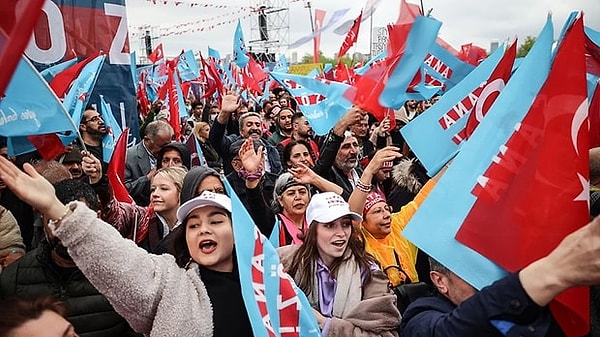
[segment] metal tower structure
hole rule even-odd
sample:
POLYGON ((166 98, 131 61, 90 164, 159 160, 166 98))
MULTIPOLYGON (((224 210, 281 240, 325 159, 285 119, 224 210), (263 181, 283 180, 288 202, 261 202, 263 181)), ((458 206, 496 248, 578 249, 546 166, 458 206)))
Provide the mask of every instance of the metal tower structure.
MULTIPOLYGON (((135 39, 139 40, 139 44, 136 51, 137 57, 137 62, 140 64, 149 64, 150 62, 147 57, 148 47, 152 52, 160 42, 160 28, 157 26, 143 25, 145 26, 136 27, 135 35, 135 39)), ((130 48, 134 48, 131 42, 130 43, 130 48)))
MULTIPOLYGON (((285 52, 289 48, 290 40, 289 23, 290 19, 289 10, 290 0, 250 0, 252 6, 256 9, 255 14, 250 18, 251 22, 250 36, 246 38, 249 52, 258 54, 263 54, 270 58, 285 52)), ((274 58, 265 61, 275 62, 274 58)))

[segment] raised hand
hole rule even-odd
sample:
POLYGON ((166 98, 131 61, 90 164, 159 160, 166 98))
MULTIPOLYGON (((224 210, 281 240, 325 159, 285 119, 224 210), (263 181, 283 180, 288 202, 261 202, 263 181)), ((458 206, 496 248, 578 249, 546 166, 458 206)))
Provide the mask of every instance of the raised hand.
POLYGON ((222 101, 221 108, 221 112, 229 113, 230 114, 235 111, 240 107, 241 103, 240 95, 235 94, 231 92, 223 96, 222 101))
POLYGON ((32 165, 28 163, 24 164, 24 172, 22 171, 6 158, 0 156, 0 177, 11 191, 20 199, 41 212, 51 219, 58 219, 65 213, 65 206, 56 198, 54 188, 51 183, 38 173, 32 165))
POLYGON ((248 138, 242 145, 240 149, 238 154, 240 159, 242 163, 243 168, 249 173, 254 173, 260 170, 261 167, 264 167, 263 146, 260 146, 256 152, 254 149, 253 139, 248 138))
POLYGON ((365 172, 368 171, 374 175, 378 170, 382 168, 384 163, 387 162, 392 161, 398 158, 401 158, 402 156, 398 147, 388 146, 384 148, 377 151, 374 156, 365 169, 365 172))
POLYGON ((297 167, 291 168, 288 170, 293 176, 296 182, 302 184, 314 184, 315 180, 318 178, 317 174, 313 171, 307 166, 299 162, 297 167))
POLYGON ((385 115, 387 116, 382 120, 380 124, 376 129, 377 135, 381 137, 384 137, 389 130, 390 128, 390 119, 389 115, 385 115))

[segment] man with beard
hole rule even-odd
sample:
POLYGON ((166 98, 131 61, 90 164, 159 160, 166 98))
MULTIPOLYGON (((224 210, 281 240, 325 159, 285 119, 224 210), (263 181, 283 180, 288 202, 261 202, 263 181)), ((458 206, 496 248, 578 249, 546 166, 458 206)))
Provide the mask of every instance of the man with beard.
POLYGON ((282 159, 283 157, 283 150, 287 144, 289 144, 293 140, 304 140, 310 145, 309 150, 312 160, 312 165, 316 162, 319 157, 319 147, 317 143, 312 139, 314 132, 310 123, 301 112, 296 112, 292 117, 292 124, 293 128, 292 132, 291 137, 287 138, 283 140, 277 144, 277 148, 280 152, 282 159))
POLYGON ((293 132, 293 124, 292 120, 294 112, 290 108, 284 107, 280 111, 276 119, 276 131, 268 138, 268 142, 272 145, 276 146, 279 143, 285 139, 291 137, 293 132))
POLYGON ((365 119, 366 112, 354 105, 335 125, 326 136, 320 151, 320 156, 312 171, 343 188, 342 198, 347 201, 362 173, 362 169, 359 166, 358 158, 359 146, 357 138, 348 131, 349 127, 365 119))
POLYGON ((209 140, 219 155, 223 160, 223 167, 225 175, 227 175, 234 171, 231 162, 233 157, 230 151, 232 143, 238 140, 251 138, 251 139, 260 141, 264 147, 267 158, 265 165, 266 172, 277 174, 282 170, 282 166, 279 154, 276 148, 262 138, 263 134, 262 120, 259 114, 255 112, 247 112, 239 116, 239 135, 230 134, 225 136, 225 130, 233 112, 237 111, 241 104, 239 95, 228 94, 223 97, 222 102, 221 110, 210 130, 209 136, 209 140))
MULTIPOLYGON (((88 336, 137 336, 125 320, 117 314, 104 296, 100 294, 86 278, 72 260, 67 250, 57 238, 53 236, 48 224, 51 219, 43 218, 46 241, 42 242, 39 247, 27 253, 20 259, 8 266, 0 275, 0 298, 4 299, 12 297, 27 298, 33 298, 41 296, 53 296, 67 305, 67 318, 81 337, 88 336)), ((66 179, 55 184, 56 197, 64 203, 76 200, 84 202, 92 209, 99 210, 98 198, 92 187, 80 180, 66 179)), ((51 221, 61 221, 57 219, 51 221)))
POLYGON ((79 126, 79 130, 84 143, 87 150, 97 158, 103 158, 102 141, 103 138, 107 133, 104 121, 100 113, 92 107, 87 107, 84 112, 79 126))
POLYGON ((350 130, 357 139, 359 146, 359 150, 358 157, 361 168, 365 168, 369 162, 369 158, 373 156, 376 149, 373 143, 371 143, 369 135, 369 119, 368 115, 366 115, 360 122, 350 126, 350 130))

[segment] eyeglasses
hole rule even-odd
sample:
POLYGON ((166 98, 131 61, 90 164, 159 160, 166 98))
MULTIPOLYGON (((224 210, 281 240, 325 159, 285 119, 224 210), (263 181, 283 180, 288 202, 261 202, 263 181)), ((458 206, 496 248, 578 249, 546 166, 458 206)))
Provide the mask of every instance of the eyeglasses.
POLYGON ((103 119, 102 118, 101 115, 97 115, 93 117, 92 117, 89 119, 83 121, 83 123, 94 122, 94 123, 99 121, 103 119))

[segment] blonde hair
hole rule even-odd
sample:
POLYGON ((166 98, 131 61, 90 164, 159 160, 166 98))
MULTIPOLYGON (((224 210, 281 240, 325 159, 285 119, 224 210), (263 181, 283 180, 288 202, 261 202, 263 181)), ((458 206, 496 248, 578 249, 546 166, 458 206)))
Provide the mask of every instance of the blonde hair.
POLYGON ((152 179, 158 176, 161 176, 169 179, 173 182, 177 189, 180 194, 181 192, 182 186, 184 178, 188 170, 184 167, 168 167, 166 168, 162 168, 157 171, 152 179))
POLYGON ((193 128, 193 134, 197 137, 195 138, 200 138, 199 134, 200 130, 206 126, 211 126, 206 122, 196 122, 193 128))

